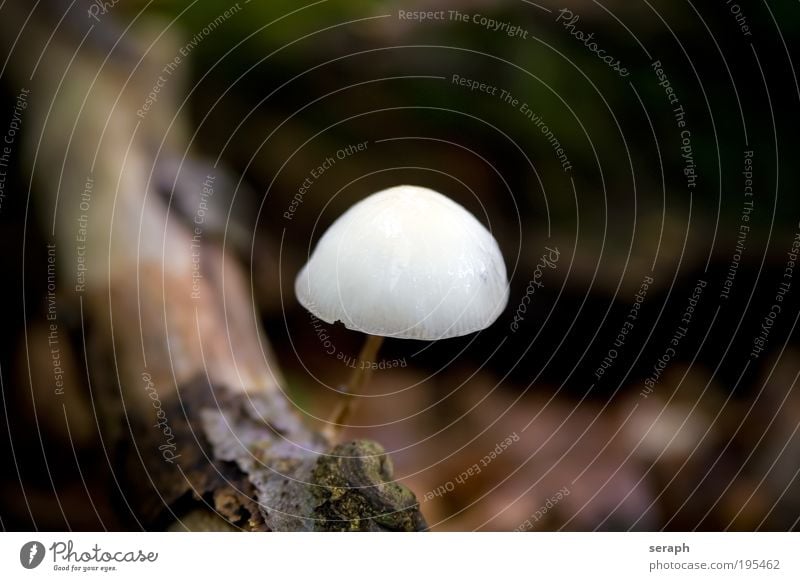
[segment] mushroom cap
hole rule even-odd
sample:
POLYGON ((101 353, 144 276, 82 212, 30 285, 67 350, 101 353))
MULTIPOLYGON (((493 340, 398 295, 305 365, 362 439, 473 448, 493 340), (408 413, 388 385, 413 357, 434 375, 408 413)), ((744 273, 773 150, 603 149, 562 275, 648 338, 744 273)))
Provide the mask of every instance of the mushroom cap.
POLYGON ((323 235, 295 282, 295 292, 300 303, 319 319, 328 323, 340 321, 348 328, 370 334, 405 339, 435 340, 465 335, 486 328, 495 321, 508 302, 508 283, 505 265, 497 243, 488 230, 461 205, 430 189, 405 185, 382 190, 358 202, 337 219, 323 235))

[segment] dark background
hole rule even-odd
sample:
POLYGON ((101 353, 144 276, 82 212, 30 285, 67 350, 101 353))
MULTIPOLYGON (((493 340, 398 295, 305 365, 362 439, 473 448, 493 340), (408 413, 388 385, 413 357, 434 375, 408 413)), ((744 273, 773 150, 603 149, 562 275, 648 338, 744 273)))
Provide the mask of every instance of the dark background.
MULTIPOLYGON (((796 55, 800 22, 796 3, 740 3, 753 36, 743 36, 726 2, 570 2, 566 4, 468 1, 347 2, 333 0, 304 8, 294 2, 249 3, 204 38, 187 58, 187 108, 198 132, 191 144, 199 154, 222 162, 244 181, 230 201, 235 227, 246 234, 236 251, 249 266, 255 299, 296 403, 313 416, 324 415, 337 398, 324 384, 343 381, 349 370, 323 350, 309 316, 293 299, 293 279, 324 229, 351 204, 373 192, 403 182, 431 187, 455 199, 491 228, 505 256, 511 287, 509 306, 494 326, 476 335, 433 343, 389 340, 381 357, 405 360, 408 366, 375 373, 371 393, 383 395, 360 407, 351 436, 376 438, 392 453, 398 475, 421 499, 474 465, 512 432, 521 438, 475 476, 421 505, 434 530, 516 530, 564 486, 570 494, 527 529, 795 529, 800 517, 800 459, 796 280, 758 360, 748 354, 774 298, 800 218, 796 144, 800 93, 790 55, 796 55), (565 173, 541 131, 506 102, 450 83, 453 73, 506 89, 542 116, 569 156, 573 169, 565 173), (686 113, 698 175, 695 188, 686 188, 678 128, 650 63, 659 59, 686 113), (402 22, 397 10, 458 10, 520 25, 529 31, 528 39, 512 38, 468 22, 402 22), (640 397, 643 383, 667 347, 699 278, 708 282, 687 334, 650 397, 640 397), (753 150, 754 200, 747 238, 729 298, 719 297, 734 254, 744 199, 743 157, 753 150), (575 28, 594 33, 599 46, 623 61, 631 75, 621 79, 555 21, 562 6, 581 16, 575 28), (639 319, 611 368, 599 381, 592 375, 611 346, 645 276, 653 276, 639 319), (338 162, 308 191, 290 222, 283 215, 309 171, 342 147, 367 140, 368 150, 338 162), (546 245, 560 249, 558 268, 548 271, 516 334, 509 327, 546 245)), ((4 529, 126 528, 107 489, 110 472, 96 436, 78 449, 33 412, 25 329, 45 309, 43 271, 25 266, 45 263, 43 238, 27 201, 29 177, 17 154, 0 215, 2 326, 0 345, 3 414, 0 418, 0 523, 4 529), (96 502, 97 513, 77 509, 89 495, 96 502)), ((121 3, 102 22, 112 33, 131 22, 151 21, 188 41, 231 5, 214 2, 121 3)), ((338 350, 355 358, 362 338, 338 325, 326 328, 338 350)), ((0 129, 6 128, 18 89, 0 82, 0 129)))

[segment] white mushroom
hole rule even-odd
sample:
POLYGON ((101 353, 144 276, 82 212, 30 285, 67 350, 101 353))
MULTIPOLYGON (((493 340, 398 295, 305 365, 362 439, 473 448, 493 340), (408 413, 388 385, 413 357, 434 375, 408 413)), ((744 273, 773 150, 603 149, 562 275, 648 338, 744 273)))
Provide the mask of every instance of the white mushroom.
MULTIPOLYGON (((428 340, 436 340, 466 335, 486 328, 496 320, 507 304, 509 291, 505 265, 497 243, 489 231, 462 206, 433 190, 415 186, 398 186, 378 192, 360 201, 338 218, 323 235, 295 282, 295 292, 300 303, 318 318, 328 323, 340 321, 348 328, 366 333, 370 336, 360 356, 363 361, 371 362, 376 355, 383 337, 428 340)), ((349 393, 358 393, 367 377, 357 369, 350 383, 349 393)))
POLYGON ((297 277, 295 289, 299 302, 317 317, 330 324, 340 320, 347 328, 374 335, 408 339, 435 340, 465 335, 485 328, 494 322, 508 302, 508 286, 505 265, 496 241, 485 227, 462 206, 433 190, 414 186, 397 186, 374 194, 357 203, 334 222, 319 241, 308 263, 297 277))

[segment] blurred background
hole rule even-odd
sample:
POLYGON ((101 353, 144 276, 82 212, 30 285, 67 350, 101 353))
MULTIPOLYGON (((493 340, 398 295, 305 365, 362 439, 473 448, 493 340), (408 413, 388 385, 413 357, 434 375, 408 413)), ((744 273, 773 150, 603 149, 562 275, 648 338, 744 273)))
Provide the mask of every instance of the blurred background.
MULTIPOLYGON (((252 301, 284 375, 286 393, 312 426, 320 423, 343 396, 337 393, 361 347, 362 335, 314 320, 294 299, 293 280, 322 233, 345 209, 376 190, 405 183, 430 187, 461 203, 493 232, 505 257, 511 288, 508 308, 491 328, 474 335, 434 343, 386 340, 368 392, 344 437, 377 439, 392 456, 397 478, 416 493, 431 530, 785 530, 797 528, 800 517, 800 412, 797 284, 792 244, 800 230, 796 137, 800 94, 792 59, 800 39, 798 8, 792 3, 588 2, 450 0, 274 2, 52 2, 18 7, 49 33, 105 64, 60 74, 64 89, 88 86, 97 70, 138 87, 140 122, 157 140, 180 140, 202 163, 216 163, 227 172, 214 193, 220 237, 246 268, 252 301), (156 72, 134 76, 143 49, 156 72), (176 114, 187 118, 188 135, 165 122, 176 114)), ((2 325, 0 348, 3 412, 0 445, 0 523, 4 529, 134 529, 109 487, 114 475, 98 432, 80 337, 80 310, 62 313, 74 323, 62 351, 64 374, 72 384, 70 433, 36 393, 54 380, 46 363, 47 263, 48 219, 42 220, 29 159, 18 146, 7 161, 0 214, 2 325)), ((21 59, 7 31, 0 84, 0 134, 12 130, 23 85, 6 64, 21 59)), ((39 126, 48 108, 25 111, 20 135, 39 126)), ((195 210, 175 190, 171 211, 191 219, 195 210)), ((190 180, 203 173, 188 162, 175 171, 190 180)))

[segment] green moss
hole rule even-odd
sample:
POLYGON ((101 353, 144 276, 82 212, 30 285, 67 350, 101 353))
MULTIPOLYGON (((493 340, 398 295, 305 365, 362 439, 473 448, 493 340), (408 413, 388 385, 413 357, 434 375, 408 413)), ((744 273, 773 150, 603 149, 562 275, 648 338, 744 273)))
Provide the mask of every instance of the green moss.
POLYGON ((381 445, 371 441, 354 441, 337 446, 329 455, 320 458, 313 472, 314 481, 317 485, 314 492, 315 501, 314 516, 317 520, 316 529, 327 531, 413 531, 424 530, 426 526, 414 494, 406 487, 392 481, 393 468, 381 445))

